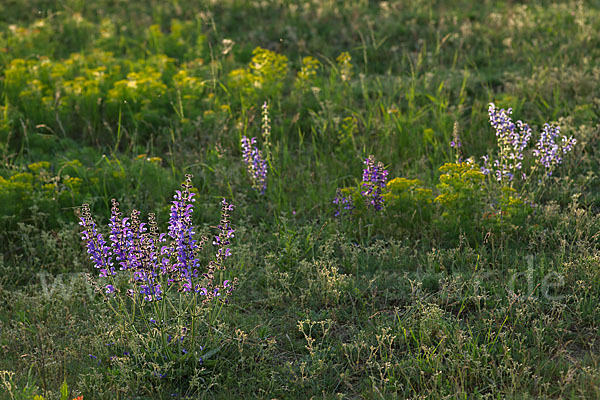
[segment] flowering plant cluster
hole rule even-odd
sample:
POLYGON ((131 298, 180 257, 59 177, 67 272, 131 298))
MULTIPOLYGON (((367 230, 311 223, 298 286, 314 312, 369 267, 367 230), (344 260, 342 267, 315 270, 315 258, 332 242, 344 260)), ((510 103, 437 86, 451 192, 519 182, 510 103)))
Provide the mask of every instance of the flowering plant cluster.
POLYGON ((360 187, 348 187, 336 190, 336 195, 332 202, 336 207, 334 217, 347 216, 354 213, 360 214, 372 208, 376 211, 382 210, 385 199, 383 193, 387 190, 386 185, 388 172, 380 161, 376 163, 373 156, 370 156, 364 160, 365 166, 360 187))
POLYGON ((562 155, 572 151, 573 147, 576 143, 576 139, 572 137, 560 136, 560 128, 559 126, 552 126, 546 123, 542 131, 539 139, 536 143, 536 149, 532 152, 536 157, 536 162, 545 168, 547 176, 551 176, 553 171, 556 166, 562 164, 562 155), (556 141, 560 137, 560 144, 556 141))
POLYGON ((368 207, 371 206, 377 211, 381 210, 384 202, 382 195, 382 191, 386 185, 388 172, 384 167, 384 165, 380 162, 375 163, 373 156, 370 156, 364 160, 365 167, 363 170, 363 176, 361 185, 362 189, 361 193, 365 199, 368 207))
POLYGON ((255 137, 249 139, 244 135, 241 140, 242 153, 243 159, 246 165, 252 184, 253 189, 259 190, 261 194, 265 193, 267 186, 267 174, 268 170, 267 161, 263 156, 261 152, 256 145, 257 142, 255 137))
POLYGON ((221 210, 221 220, 213 244, 217 249, 214 258, 210 260, 203 273, 200 254, 207 237, 197 237, 192 220, 194 197, 190 175, 186 175, 186 180, 182 185, 182 190, 177 190, 172 203, 167 233, 159 233, 155 215, 149 214, 147 223, 140 221, 140 211, 132 210, 130 217, 123 217, 118 202, 114 199, 109 224, 110 232, 107 243, 92 217, 89 205, 83 204, 80 221, 83 230, 82 235, 91 261, 98 270, 101 283, 93 282, 103 292, 110 307, 121 320, 126 330, 139 336, 141 331, 150 357, 162 361, 184 360, 194 355, 199 363, 205 355, 196 340, 199 335, 199 318, 202 308, 197 305, 205 305, 210 317, 206 322, 210 328, 223 304, 227 303, 237 283, 236 279, 217 282, 214 271, 225 269, 225 260, 231 256, 230 244, 235 232, 231 225, 230 212, 235 208, 223 198, 221 210), (163 349, 157 357, 156 346, 163 349), (184 340, 192 343, 183 348, 184 340), (146 326, 145 332, 140 330, 140 326, 146 326))
MULTIPOLYGON (((232 287, 228 281, 224 282, 223 287, 213 286, 213 278, 212 271, 223 268, 223 261, 232 254, 229 245, 234 232, 230 225, 228 212, 234 208, 223 199, 222 219, 218 235, 212 243, 218 247, 215 259, 209 263, 207 273, 199 274, 200 264, 199 253, 207 239, 203 237, 197 240, 192 221, 194 195, 191 191, 191 175, 187 175, 186 180, 182 185, 182 190, 177 190, 173 201, 167 233, 159 233, 155 215, 150 212, 147 223, 140 222, 140 211, 133 210, 130 217, 123 218, 117 201, 113 199, 110 222, 110 245, 98 230, 87 203, 83 205, 79 224, 84 228, 82 238, 86 243, 87 252, 94 265, 100 272, 99 276, 105 278, 116 276, 119 271, 130 272, 130 282, 135 289, 128 289, 127 294, 130 298, 140 294, 144 301, 157 301, 162 299, 164 290, 168 287, 175 286, 180 292, 196 292, 208 298, 231 293, 232 287)), ((116 289, 111 283, 104 286, 105 293, 112 294, 116 289)))
MULTIPOLYGON (((485 175, 492 174, 498 182, 512 182, 515 176, 519 176, 523 180, 527 180, 527 175, 524 171, 523 164, 525 157, 525 151, 532 137, 532 130, 529 125, 521 121, 513 122, 510 117, 512 109, 499 109, 491 102, 488 111, 490 123, 495 130, 499 149, 499 157, 491 162, 488 156, 482 156, 484 163, 482 170, 485 175)), ((550 176, 556 166, 562 163, 562 155, 571 151, 577 141, 572 137, 562 136, 559 144, 560 128, 546 123, 536 144, 536 148, 533 152, 535 166, 532 167, 530 174, 535 173, 537 166, 542 166, 545 170, 546 176, 550 176)))
POLYGON ((332 203, 336 205, 336 209, 334 215, 335 217, 344 216, 351 214, 353 209, 355 208, 353 199, 351 194, 345 195, 339 187, 336 191, 336 195, 332 203))
POLYGON ((270 50, 257 47, 252 51, 252 58, 246 68, 240 68, 230 71, 228 75, 228 87, 239 90, 248 100, 249 104, 258 99, 260 95, 272 96, 280 91, 288 74, 288 59, 286 56, 270 50))
POLYGON ((446 163, 438 169, 441 173, 437 187, 440 194, 434 200, 434 202, 440 204, 444 210, 443 217, 449 220, 472 220, 483 207, 484 197, 484 186, 483 188, 484 175, 480 170, 478 166, 468 161, 457 163, 446 163))
POLYGON ((338 69, 340 77, 343 81, 348 81, 352 77, 353 73, 353 64, 351 63, 352 59, 348 52, 341 52, 336 59, 338 69))
MULTIPOLYGON (((497 181, 501 181, 505 180, 512 181, 515 175, 522 170, 523 153, 531 138, 532 134, 531 128, 520 120, 514 123, 510 117, 512 111, 511 107, 507 110, 502 109, 498 110, 493 103, 490 103, 488 111, 490 123, 495 130, 499 149, 499 159, 494 160, 490 167, 488 157, 484 156, 484 166, 482 170, 485 174, 493 173, 497 181)), ((522 172, 520 178, 525 179, 526 175, 522 172)))
POLYGON ((383 196, 386 206, 386 210, 392 215, 404 220, 407 224, 417 217, 424 221, 430 218, 433 199, 431 189, 424 186, 423 182, 418 179, 410 179, 402 177, 396 177, 388 182, 383 196))
POLYGON ((349 215, 355 212, 361 213, 367 209, 372 208, 379 212, 383 207, 388 172, 380 161, 376 163, 373 156, 365 157, 362 180, 360 184, 360 189, 355 187, 339 188, 336 191, 335 197, 332 202, 336 207, 334 215, 336 217, 349 215))
MULTIPOLYGON (((143 59, 124 58, 96 48, 87 51, 70 53, 66 59, 55 59, 51 56, 33 60, 28 57, 2 60, 4 93, 14 112, 6 113, 12 124, 18 122, 17 115, 26 115, 29 121, 46 121, 52 130, 59 129, 63 132, 72 132, 82 127, 82 121, 87 121, 94 126, 102 121, 109 123, 119 122, 125 127, 143 120, 155 126, 168 118, 168 99, 176 99, 176 111, 182 124, 190 130, 190 121, 208 112, 223 116, 227 113, 220 105, 206 101, 206 88, 202 80, 197 77, 198 72, 207 68, 199 63, 186 63, 176 66, 172 57, 164 54, 156 54, 143 59), (121 108, 129 111, 120 113, 121 108), (57 98, 54 93, 61 93, 57 98)), ((91 136, 109 145, 95 130, 90 130, 91 136)), ((153 30, 153 34, 161 34, 160 30, 153 30)), ((1 142, 6 139, 0 131, 1 142)))
POLYGON ((304 90, 309 89, 317 75, 318 70, 321 68, 321 64, 315 57, 307 56, 302 59, 302 65, 300 71, 298 71, 294 84, 297 89, 304 90))

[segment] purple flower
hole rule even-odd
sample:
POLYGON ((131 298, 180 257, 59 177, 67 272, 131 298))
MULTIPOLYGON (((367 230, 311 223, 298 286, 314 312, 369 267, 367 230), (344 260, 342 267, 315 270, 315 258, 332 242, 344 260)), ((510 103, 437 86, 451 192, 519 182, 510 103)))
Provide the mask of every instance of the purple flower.
POLYGON ((217 227, 220 233, 213 239, 213 245, 218 246, 217 255, 217 259, 220 266, 223 260, 231 256, 231 250, 227 247, 231 243, 230 239, 234 237, 235 230, 231 227, 230 216, 229 212, 234 210, 234 206, 224 199, 222 200, 221 217, 220 223, 217 227))
POLYGON ((244 135, 241 140, 242 151, 242 155, 252 182, 253 189, 260 190, 261 195, 265 193, 267 185, 267 162, 265 158, 264 159, 261 152, 256 145, 256 137, 249 139, 244 135))
POLYGON ((182 283, 181 290, 186 291, 190 291, 194 287, 193 278, 198 277, 198 270, 200 262, 197 255, 202 247, 204 240, 199 241, 194 238, 195 231, 193 227, 192 220, 194 193, 190 192, 191 186, 191 175, 186 175, 186 181, 182 186, 184 191, 176 191, 171 211, 168 229, 169 235, 172 240, 172 246, 161 248, 161 253, 166 256, 163 260, 163 265, 168 265, 171 256, 175 255, 177 262, 170 268, 179 275, 178 278, 182 283))
MULTIPOLYGON (((520 121, 514 123, 510 117, 512 111, 511 107, 507 110, 502 109, 498 110, 494 104, 490 103, 488 111, 490 123, 496 131, 496 136, 500 152, 499 159, 494 160, 492 169, 487 167, 488 158, 484 160, 485 164, 481 171, 485 174, 493 173, 498 181, 507 180, 512 181, 516 172, 522 170, 522 160, 525 158, 523 153, 531 138, 532 134, 532 130, 527 124, 520 121)), ((518 175, 522 177, 523 173, 518 175)))
POLYGON ((100 270, 100 276, 105 277, 109 275, 115 275, 112 259, 112 250, 106 243, 101 233, 97 229, 96 224, 91 215, 89 204, 83 204, 79 225, 81 225, 84 229, 82 233, 82 240, 86 241, 87 252, 90 256, 90 259, 96 268, 100 270))
POLYGON ((121 218, 122 215, 119 209, 119 203, 114 199, 112 199, 111 217, 109 222, 111 246, 113 254, 116 256, 116 262, 121 266, 120 270, 128 269, 129 267, 128 263, 127 248, 131 246, 131 241, 132 237, 129 222, 129 218, 121 218))
POLYGON ((336 195, 332 203, 336 205, 336 210, 334 216, 337 217, 343 215, 349 215, 355 207, 353 201, 352 195, 344 196, 342 190, 338 188, 336 191, 336 195))
POLYGON ((365 199, 368 207, 370 206, 379 211, 382 207, 384 200, 382 196, 382 191, 386 184, 388 172, 384 167, 384 166, 381 162, 375 163, 373 156, 370 156, 364 160, 365 168, 363 171, 363 176, 361 185, 363 189, 361 193, 365 199))
MULTIPOLYGON (((524 180, 528 177, 523 170, 524 152, 532 136, 532 131, 527 124, 520 121, 513 123, 510 117, 512 110, 497 109, 491 102, 488 111, 491 125, 495 128, 500 152, 499 158, 493 161, 492 166, 488 165, 489 159, 485 156, 482 172, 486 174, 493 173, 498 181, 506 180, 512 181, 515 175, 524 180)), ((548 176, 552 175, 554 168, 563 162, 562 156, 571 151, 576 143, 574 137, 560 136, 560 127, 545 123, 534 150, 535 162, 544 168, 548 176)))
POLYGON ((536 143, 536 149, 532 152, 536 157, 536 162, 542 165, 546 170, 548 176, 552 175, 553 169, 558 165, 562 164, 563 160, 562 155, 572 151, 573 147, 576 143, 576 140, 572 136, 568 138, 563 135, 559 144, 557 140, 560 136, 560 126, 552 126, 546 123, 542 131, 539 139, 536 143))
POLYGON ((491 173, 491 169, 489 167, 489 156, 485 155, 481 157, 483 161, 483 165, 481 168, 481 172, 486 175, 490 174, 491 173))
MULTIPOLYGON (((133 288, 128 288, 123 292, 134 300, 138 294, 146 302, 162 300, 165 291, 170 285, 177 284, 182 292, 203 292, 208 298, 213 291, 214 269, 223 269, 223 261, 232 255, 230 245, 235 233, 229 218, 229 213, 235 207, 223 199, 221 220, 218 227, 219 231, 213 242, 217 247, 216 258, 209 262, 206 273, 201 275, 199 255, 206 238, 197 238, 192 221, 194 195, 191 191, 191 175, 186 175, 186 180, 182 185, 182 190, 176 191, 171 209, 168 232, 159 234, 155 215, 150 212, 147 223, 140 222, 140 211, 132 210, 130 218, 122 218, 118 207, 119 203, 114 200, 109 224, 111 245, 107 244, 91 216, 89 205, 83 204, 80 225, 84 228, 82 238, 86 243, 87 251, 95 267, 100 269, 100 277, 108 277, 116 274, 113 264, 113 256, 119 264, 121 271, 127 271, 133 288)), ((113 284, 106 284, 103 288, 108 295, 117 292, 113 284)), ((227 293, 232 292, 234 284, 227 287, 227 293)))
MULTIPOLYGON (((202 274, 205 278, 204 285, 197 285, 195 290, 201 295, 206 297, 202 300, 206 302, 220 296, 218 285, 214 285, 214 274, 215 270, 225 270, 224 261, 232 255, 230 247, 231 240, 235 235, 235 230, 232 228, 229 213, 234 210, 234 206, 223 199, 221 203, 221 219, 217 228, 219 232, 213 239, 213 245, 217 247, 215 259, 209 262, 206 273, 202 274)), ((227 279, 223 283, 226 295, 230 295, 234 288, 237 281, 235 278, 232 285, 227 279)), ((227 303, 227 299, 222 298, 223 301, 227 303)))
MULTIPOLYGON (((86 247, 95 266, 100 269, 100 277, 107 277, 117 274, 113 265, 113 256, 120 265, 120 270, 132 270, 132 283, 139 285, 139 291, 147 301, 160 300, 162 291, 157 279, 158 254, 156 249, 157 235, 157 228, 154 214, 150 214, 148 224, 139 222, 139 211, 133 210, 130 218, 122 218, 118 206, 118 202, 113 200, 109 225, 110 231, 109 239, 111 243, 109 247, 100 234, 91 216, 89 205, 84 204, 80 223, 84 228, 82 239, 86 241, 86 247)), ((105 293, 111 294, 117 291, 112 284, 104 285, 105 293)), ((132 298, 135 294, 134 290, 128 289, 126 293, 132 298)))

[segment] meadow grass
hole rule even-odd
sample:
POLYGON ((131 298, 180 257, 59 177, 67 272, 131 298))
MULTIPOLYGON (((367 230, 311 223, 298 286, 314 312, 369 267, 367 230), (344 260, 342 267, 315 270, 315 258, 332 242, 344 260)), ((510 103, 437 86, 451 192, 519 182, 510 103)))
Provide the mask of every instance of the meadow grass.
MULTIPOLYGON (((599 233, 600 1, 367 1, 154 1, 11 0, 0 3, 0 399, 182 398, 600 399, 600 263, 599 233), (218 280, 237 278, 237 287, 214 321, 209 306, 191 311, 199 322, 205 361, 165 363, 147 340, 153 329, 126 323, 110 310, 106 290, 94 291, 97 274, 81 241, 81 205, 86 202, 102 230, 110 218, 112 198, 119 199, 122 212, 155 213, 160 231, 166 231, 173 194, 188 173, 193 175, 195 233, 210 237, 218 224, 221 198, 234 204, 232 254, 218 280), (526 181, 498 181, 480 172, 483 155, 498 159, 497 136, 487 117, 491 101, 499 108, 513 108, 512 119, 527 121, 536 138, 549 121, 578 142, 549 176, 543 171, 526 181), (362 171, 370 155, 388 171, 386 186, 379 175, 365 186, 362 171), (382 198, 382 209, 364 201, 361 190, 382 198)), ((533 138, 523 162, 524 170, 533 166, 533 138)), ((211 259, 210 240, 198 256, 204 263, 211 259)), ((173 304, 186 298, 184 293, 167 297, 173 304)))

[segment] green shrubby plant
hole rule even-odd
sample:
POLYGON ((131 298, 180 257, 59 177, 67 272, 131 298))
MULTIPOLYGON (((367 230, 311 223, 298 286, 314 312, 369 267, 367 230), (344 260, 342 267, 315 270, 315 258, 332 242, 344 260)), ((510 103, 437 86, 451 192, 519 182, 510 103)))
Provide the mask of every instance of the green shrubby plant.
POLYGON ((385 213, 391 217, 393 221, 398 222, 404 226, 414 226, 429 222, 433 215, 434 210, 432 206, 433 201, 432 190, 424 186, 423 182, 417 179, 409 179, 401 177, 397 177, 389 181, 382 196, 386 205, 385 213))
MULTIPOLYGON (((89 54, 72 53, 65 61, 52 61, 46 57, 35 60, 13 59, 6 68, 3 85, 7 102, 4 114, 7 128, 20 119, 27 125, 43 127, 49 132, 63 136, 73 136, 72 131, 82 130, 87 133, 86 140, 113 145, 119 144, 124 131, 129 131, 129 142, 139 137, 144 143, 149 135, 137 135, 140 130, 160 126, 173 109, 185 123, 185 118, 197 118, 202 111, 207 112, 202 92, 207 77, 201 62, 191 62, 187 65, 175 66, 175 60, 161 54, 137 61, 117 60, 112 53, 95 50, 89 54), (105 131, 107 122, 119 125, 116 133, 107 138, 99 136, 100 131, 105 131)), ((218 106, 216 111, 221 111, 222 107, 218 106)))
POLYGON ((20 26, 17 24, 11 24, 6 31, 5 29, 0 36, 0 45, 5 48, 11 48, 9 58, 22 58, 30 56, 31 54, 42 55, 48 55, 49 48, 52 47, 48 40, 52 35, 54 26, 43 19, 39 19, 26 26, 20 26))
POLYGON ((528 219, 534 213, 535 205, 522 199, 516 189, 504 186, 500 188, 492 205, 482 216, 482 225, 489 229, 507 234, 513 231, 523 228, 529 222, 534 222, 528 219))
POLYGON ((14 107, 15 105, 23 115, 27 115, 27 119, 39 124, 49 121, 53 115, 52 110, 54 106, 54 94, 49 81, 43 82, 44 72, 51 68, 51 63, 46 57, 39 61, 35 60, 14 59, 6 69, 4 73, 5 77, 4 82, 5 100, 14 107))
POLYGON ((115 82, 113 86, 106 95, 109 111, 114 116, 122 114, 126 116, 134 126, 140 123, 136 121, 144 121, 150 126, 158 123, 164 116, 162 109, 168 104, 167 87, 166 82, 170 81, 169 77, 173 72, 173 60, 163 55, 152 57, 146 62, 131 66, 125 78, 115 82))
POLYGON ((257 47, 252 51, 252 58, 247 67, 233 70, 228 75, 228 82, 230 87, 240 91, 246 98, 245 104, 253 104, 257 102, 260 97, 265 98, 275 98, 280 96, 288 73, 288 60, 286 56, 277 53, 273 51, 257 47))
POLYGON ((479 167, 475 164, 470 162, 460 162, 456 163, 447 163, 438 169, 441 173, 437 187, 440 193, 433 201, 441 206, 441 218, 440 223, 450 228, 459 230, 464 229, 472 232, 473 226, 481 217, 485 209, 486 192, 484 186, 485 175, 481 172, 479 167))
POLYGON ((481 171, 480 167, 470 162, 460 162, 458 163, 448 163, 440 168, 440 182, 437 186, 439 194, 433 201, 440 206, 441 214, 436 222, 445 230, 449 229, 454 232, 463 232, 471 237, 477 232, 481 233, 485 230, 501 231, 505 234, 520 228, 526 223, 528 217, 533 211, 533 206, 529 203, 513 188, 509 186, 503 186, 497 187, 494 182, 490 182, 481 171))
POLYGON ((199 28, 198 21, 190 20, 186 21, 174 18, 169 21, 166 27, 157 24, 151 25, 145 33, 146 38, 155 54, 164 54, 169 57, 182 61, 186 61, 204 56, 206 37, 199 28))
POLYGON ((311 56, 307 56, 302 59, 301 69, 297 73, 294 85, 297 90, 304 91, 310 90, 315 85, 318 71, 323 67, 320 61, 311 56))
POLYGON ((201 114, 199 112, 202 108, 202 100, 204 96, 205 81, 194 75, 194 71, 185 67, 177 71, 177 72, 173 77, 173 83, 176 90, 177 102, 174 103, 178 105, 176 109, 181 120, 188 119, 186 120, 193 119, 201 114))
POLYGON ((2 208, 2 216, 19 219, 24 219, 30 208, 34 205, 49 216, 55 219, 61 206, 72 206, 74 201, 78 201, 82 182, 80 178, 67 176, 63 179, 53 174, 49 162, 44 161, 30 164, 26 172, 15 172, 6 179, 0 175, 0 198, 6 206, 2 208))
MULTIPOLYGON (((154 207, 175 185, 173 174, 162 166, 163 160, 159 157, 148 157, 145 153, 131 160, 124 158, 101 156, 94 152, 91 159, 86 159, 84 164, 78 159, 74 159, 55 162, 43 161, 29 164, 26 169, 7 170, 4 176, 0 175, 0 201, 5 205, 0 211, 0 223, 6 227, 15 226, 16 221, 28 221, 32 206, 40 213, 45 215, 44 224, 48 229, 58 229, 65 220, 62 218, 65 210, 71 210, 85 199, 89 199, 100 210, 110 210, 110 204, 104 200, 107 194, 122 195, 134 191, 136 200, 145 202, 149 207, 154 207), (143 190, 154 185, 158 190, 143 190)), ((165 220, 169 210, 161 210, 158 217, 165 220)), ((79 156, 89 157, 82 151, 79 156)))

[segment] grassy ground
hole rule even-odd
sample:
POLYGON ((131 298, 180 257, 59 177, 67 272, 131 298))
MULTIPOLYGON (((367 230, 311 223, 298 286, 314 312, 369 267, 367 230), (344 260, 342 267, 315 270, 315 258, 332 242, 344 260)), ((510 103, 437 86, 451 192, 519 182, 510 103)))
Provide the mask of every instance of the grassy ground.
MULTIPOLYGON (((596 1, 426 1, 239 1, 11 0, 0 3, 0 398, 206 398, 600 399, 600 274, 598 150, 600 105, 600 3, 596 1), (87 202, 101 227, 107 226, 112 198, 119 199, 123 211, 156 212, 160 229, 166 231, 172 193, 190 173, 196 196, 194 219, 200 233, 214 235, 223 196, 237 206, 231 217, 236 233, 224 278, 238 277, 239 283, 229 302, 203 332, 204 347, 219 350, 201 364, 174 366, 148 356, 142 337, 126 331, 101 295, 93 291, 85 274, 97 275, 82 246, 76 211, 87 202), (536 139, 545 122, 560 124, 562 134, 575 137, 578 143, 551 175, 500 183, 457 159, 470 157, 481 167, 483 156, 498 157, 497 137, 488 120, 488 103, 513 110, 513 119, 528 122, 536 139), (382 211, 366 208, 358 192, 365 157, 371 155, 383 163, 398 186, 388 186, 382 211), (257 137, 264 156, 269 155, 266 193, 252 189, 251 175, 242 160, 241 137, 257 137), (354 214, 334 217, 336 188, 355 194, 354 214), (263 102, 268 104, 271 148, 264 140, 263 102), (461 137, 461 154, 450 146, 455 133, 461 137)), ((524 169, 533 166, 533 139, 525 153, 524 169)))

